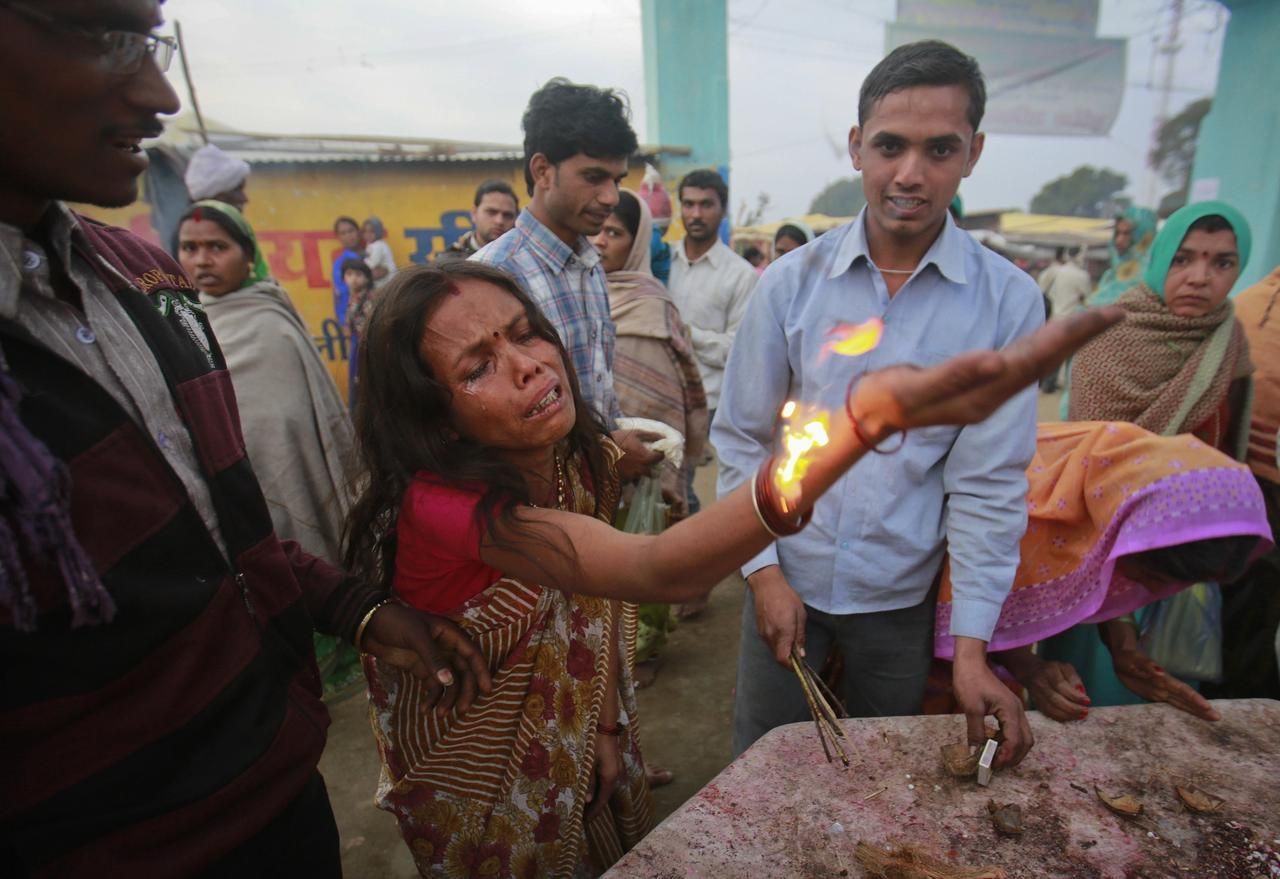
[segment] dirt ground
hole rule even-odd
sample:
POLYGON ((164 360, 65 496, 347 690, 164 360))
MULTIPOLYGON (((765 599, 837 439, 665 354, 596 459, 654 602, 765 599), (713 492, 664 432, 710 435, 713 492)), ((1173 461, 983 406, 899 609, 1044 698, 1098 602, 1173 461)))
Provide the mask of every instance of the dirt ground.
MULTIPOLYGON (((653 792, 659 821, 693 795, 728 764, 730 757, 730 725, 743 590, 742 580, 736 576, 719 585, 712 594, 707 611, 697 620, 685 622, 672 634, 662 654, 662 663, 655 685, 639 693, 642 746, 648 762, 674 770, 675 782, 653 792)), ((392 817, 374 806, 373 799, 379 771, 377 754, 368 721, 366 699, 360 694, 330 708, 333 721, 320 767, 329 790, 342 841, 344 874, 349 879, 411 879, 418 875, 392 817)), ((697 492, 704 501, 714 498, 714 465, 698 471, 697 492)))

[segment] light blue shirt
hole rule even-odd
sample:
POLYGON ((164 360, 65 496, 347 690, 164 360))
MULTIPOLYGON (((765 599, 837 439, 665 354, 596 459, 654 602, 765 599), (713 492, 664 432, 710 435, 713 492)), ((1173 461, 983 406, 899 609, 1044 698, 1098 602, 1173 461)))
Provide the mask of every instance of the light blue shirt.
MULTIPOLYGON (((841 419, 849 381, 869 371, 902 362, 929 366, 970 350, 1001 348, 1044 323, 1043 301, 1037 285, 1029 276, 955 226, 951 218, 906 283, 890 298, 882 275, 870 262, 864 226, 865 211, 849 225, 832 231, 772 263, 762 277, 735 339, 711 436, 720 461, 718 491, 722 496, 750 479, 776 446, 779 411, 787 399, 817 405, 841 419), (853 358, 823 352, 833 326, 875 318, 884 320, 884 336, 875 351, 853 358)), ((743 568, 744 575, 776 563, 807 605, 832 614, 877 612, 914 606, 926 598, 949 547, 954 600, 950 634, 988 640, 1013 582, 1026 523, 1027 468, 1035 450, 1036 388, 1023 391, 980 425, 911 429, 901 452, 891 455, 866 454, 816 505, 812 521, 802 533, 775 542, 743 568)))

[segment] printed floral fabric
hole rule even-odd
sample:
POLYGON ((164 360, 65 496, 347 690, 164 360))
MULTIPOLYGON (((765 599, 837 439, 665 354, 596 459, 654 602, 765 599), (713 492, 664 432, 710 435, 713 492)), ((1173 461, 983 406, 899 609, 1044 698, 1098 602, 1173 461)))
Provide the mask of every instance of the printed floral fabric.
MULTIPOLYGON (((442 718, 424 709, 425 689, 415 677, 364 657, 370 687, 372 723, 383 763, 376 804, 394 814, 423 877, 572 877, 600 875, 641 838, 652 826, 652 809, 639 748, 631 662, 637 629, 635 606, 501 579, 449 616, 466 630, 488 661, 495 688, 490 696, 481 696, 465 715, 442 718), (587 826, 583 819, 592 785, 596 724, 604 701, 611 642, 621 644, 619 684, 623 774, 607 809, 587 826)), ((610 521, 617 503, 617 478, 609 479, 599 509, 581 474, 581 461, 568 470, 572 510, 610 521)))

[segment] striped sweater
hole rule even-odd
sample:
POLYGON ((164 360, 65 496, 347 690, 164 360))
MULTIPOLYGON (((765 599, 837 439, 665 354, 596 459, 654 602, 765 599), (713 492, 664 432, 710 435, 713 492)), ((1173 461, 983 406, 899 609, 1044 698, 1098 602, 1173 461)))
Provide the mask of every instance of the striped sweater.
POLYGON ((313 628, 350 639, 359 620, 379 597, 274 533, 266 504, 247 458, 229 373, 200 309, 159 308, 163 295, 187 299, 191 285, 167 255, 128 233, 81 219, 86 244, 77 253, 106 283, 147 341, 194 442, 230 560, 230 564, 153 440, 104 389, 10 321, 0 319, 0 342, 12 374, 25 390, 19 417, 70 471, 72 525, 118 608, 112 623, 71 629, 65 591, 52 573, 30 562, 26 568, 41 611, 36 632, 18 632, 0 610, 0 791, 0 875, 186 876, 199 872, 259 832, 294 799, 315 770, 328 727, 311 642, 313 628), (190 324, 195 314, 205 339, 190 324))

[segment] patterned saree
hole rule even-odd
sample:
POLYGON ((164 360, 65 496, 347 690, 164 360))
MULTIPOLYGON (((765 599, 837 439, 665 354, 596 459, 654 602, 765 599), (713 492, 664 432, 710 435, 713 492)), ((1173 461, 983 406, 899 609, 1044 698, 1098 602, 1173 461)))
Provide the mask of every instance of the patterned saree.
MULTIPOLYGON (((415 677, 365 656, 371 701, 371 718, 383 765, 376 798, 378 806, 394 814, 423 877, 575 877, 600 875, 640 839, 652 826, 652 808, 636 734, 636 705, 630 664, 636 631, 635 605, 561 592, 503 578, 465 603, 451 618, 464 628, 486 658, 493 677, 493 694, 481 695, 465 715, 441 717, 425 708, 425 689, 415 677), (620 643, 619 680, 622 774, 607 808, 588 824, 583 820, 593 782, 595 730, 605 696, 610 654, 608 644, 620 643)), ((595 499, 572 460, 568 470, 570 510, 588 515, 597 514, 595 499)), ((608 480, 598 515, 609 522, 617 504, 617 480, 608 480)))

